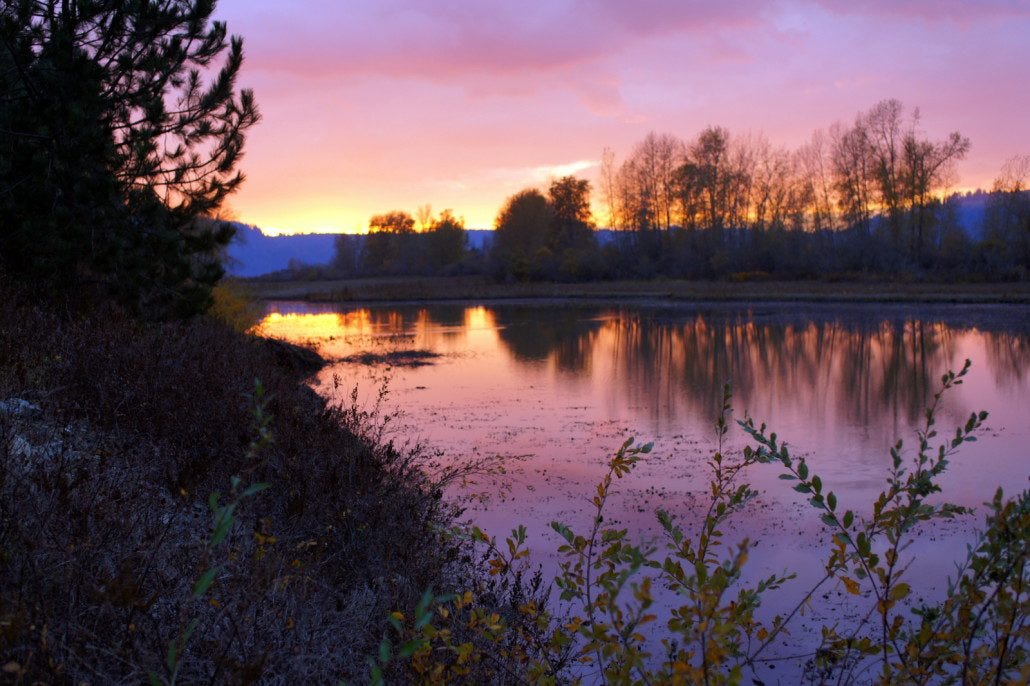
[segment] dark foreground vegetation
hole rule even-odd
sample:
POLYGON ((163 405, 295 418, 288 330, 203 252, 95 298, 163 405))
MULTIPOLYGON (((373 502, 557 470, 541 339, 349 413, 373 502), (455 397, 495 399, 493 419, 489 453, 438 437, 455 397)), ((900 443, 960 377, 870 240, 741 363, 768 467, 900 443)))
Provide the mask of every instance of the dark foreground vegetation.
POLYGON ((165 324, 141 324, 113 306, 77 315, 7 291, 0 328, 0 551, 0 652, 8 678, 29 682, 141 683, 152 674, 165 681, 235 683, 252 681, 262 675, 288 681, 320 681, 363 673, 369 642, 378 641, 388 609, 413 604, 425 587, 438 586, 452 550, 435 533, 450 514, 416 456, 373 439, 374 419, 358 408, 330 409, 301 383, 309 363, 206 317, 165 324), (218 521, 208 499, 219 492, 221 506, 240 499, 224 541, 211 545, 218 521), (206 593, 197 594, 197 584, 208 569, 218 569, 206 593), (257 483, 268 487, 243 499, 240 494, 257 483), (168 662, 170 646, 179 641, 177 662, 168 662), (188 640, 182 633, 198 619, 188 640))

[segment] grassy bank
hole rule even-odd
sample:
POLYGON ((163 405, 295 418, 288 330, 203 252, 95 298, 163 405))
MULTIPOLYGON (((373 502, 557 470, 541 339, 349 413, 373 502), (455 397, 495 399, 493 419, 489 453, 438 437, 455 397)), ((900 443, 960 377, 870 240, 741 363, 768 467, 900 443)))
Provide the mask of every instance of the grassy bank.
POLYGON ((575 299, 594 300, 633 299, 714 302, 748 301, 753 302, 896 302, 919 303, 1030 303, 1030 283, 905 283, 852 281, 842 282, 805 281, 722 282, 662 280, 571 283, 497 283, 480 276, 462 277, 390 277, 346 280, 296 281, 249 280, 245 283, 255 297, 267 300, 302 300, 312 302, 389 302, 526 299, 575 299))
POLYGON ((27 683, 251 682, 260 677, 296 683, 359 679, 367 672, 365 658, 382 634, 388 609, 415 604, 423 589, 439 584, 453 552, 436 533, 450 518, 436 482, 422 470, 419 452, 400 451, 381 440, 375 408, 330 408, 301 382, 311 368, 310 356, 237 333, 213 317, 161 324, 135 322, 115 307, 78 312, 71 306, 38 304, 35 298, 5 291, 0 321, 0 651, 5 679, 27 683))

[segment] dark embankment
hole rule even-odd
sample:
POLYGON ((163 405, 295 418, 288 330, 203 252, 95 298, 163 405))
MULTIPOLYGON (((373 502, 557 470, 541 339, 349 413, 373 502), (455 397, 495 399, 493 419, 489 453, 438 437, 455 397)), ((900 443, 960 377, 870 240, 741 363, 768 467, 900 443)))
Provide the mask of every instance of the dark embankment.
POLYGON ((261 678, 290 684, 362 677, 369 648, 380 638, 387 611, 414 603, 424 589, 436 583, 450 553, 433 531, 448 515, 436 488, 418 467, 418 455, 362 439, 361 413, 329 408, 299 381, 315 360, 245 336, 210 318, 163 324, 138 323, 111 306, 82 314, 5 291, 0 317, 0 606, 0 647, 5 679, 67 683, 141 683, 156 675, 161 681, 243 683, 261 678), (227 504, 234 475, 241 487, 267 482, 265 491, 241 499, 228 538, 212 546, 211 493, 227 504), (261 423, 254 410, 263 403, 272 442, 256 441, 261 423), (197 595, 197 581, 210 569, 218 569, 210 588, 197 595), (255 396, 255 379, 261 379, 265 400, 255 396))

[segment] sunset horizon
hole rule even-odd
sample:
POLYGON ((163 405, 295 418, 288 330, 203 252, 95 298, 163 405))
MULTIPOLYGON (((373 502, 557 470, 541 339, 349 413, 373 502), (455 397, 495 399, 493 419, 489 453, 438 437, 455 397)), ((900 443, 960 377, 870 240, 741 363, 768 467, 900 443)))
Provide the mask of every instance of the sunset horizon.
MULTIPOLYGON (((371 215, 392 210, 450 209, 473 229, 489 229, 506 198, 526 187, 545 188, 550 178, 573 174, 596 183, 602 151, 607 147, 623 160, 650 131, 690 140, 707 126, 723 126, 734 136, 764 135, 774 147, 797 148, 838 121, 845 125, 878 102, 891 98, 921 112, 921 129, 935 141, 956 130, 971 140, 971 151, 957 166, 952 192, 989 189, 1006 160, 1030 148, 1030 94, 1016 86, 1030 59, 1030 8, 1020 2, 956 3, 835 3, 829 2, 755 3, 581 2, 513 9, 500 3, 362 2, 310 2, 305 13, 280 3, 222 0, 216 16, 245 38, 246 68, 242 83, 255 89, 264 117, 248 137, 247 182, 228 204, 232 217, 270 233, 365 232, 371 215)), ((600 199, 595 192, 594 211, 600 216, 600 199)))

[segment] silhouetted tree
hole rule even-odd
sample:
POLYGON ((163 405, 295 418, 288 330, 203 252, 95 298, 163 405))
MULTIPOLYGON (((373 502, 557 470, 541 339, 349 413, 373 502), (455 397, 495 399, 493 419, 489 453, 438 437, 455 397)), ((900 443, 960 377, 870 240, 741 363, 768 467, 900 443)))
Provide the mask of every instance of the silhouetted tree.
POLYGON ((1026 277, 1030 272, 1030 183, 1030 155, 1022 155, 1011 158, 1005 163, 1000 176, 996 179, 986 207, 984 222, 984 257, 987 262, 986 267, 1004 277, 1026 277))
POLYGON ((365 239, 362 261, 364 272, 372 274, 396 274, 413 272, 411 242, 410 238, 414 235, 414 218, 409 214, 400 210, 372 216, 369 221, 369 231, 365 239))
POLYGON ((553 217, 553 207, 544 195, 535 189, 527 189, 509 197, 496 219, 494 239, 490 254, 491 271, 496 278, 523 280, 542 278, 546 266, 554 259, 549 246, 550 229, 553 217))
POLYGON ((415 218, 418 224, 418 230, 422 232, 428 231, 432 227, 434 220, 434 216, 432 207, 429 203, 418 206, 416 209, 415 218))
POLYGON ((928 267, 927 241, 934 219, 930 204, 938 192, 947 185, 955 162, 963 158, 970 148, 969 139, 954 131, 945 141, 935 142, 923 138, 918 128, 920 115, 917 108, 906 119, 903 106, 898 100, 884 100, 867 112, 859 114, 851 128, 835 128, 834 169, 843 212, 851 222, 869 229, 874 212, 892 240, 895 257, 906 258, 917 267, 928 267))
POLYGON ((341 276, 352 277, 362 274, 363 268, 363 261, 362 256, 364 237, 353 234, 341 234, 334 240, 334 255, 330 263, 332 270, 341 276))
POLYGON ((435 273, 445 272, 456 267, 467 257, 468 248, 464 220, 454 216, 451 210, 444 210, 437 219, 433 221, 428 231, 423 235, 427 243, 426 249, 431 269, 435 273))
POLYGON ((549 228, 548 247, 557 260, 557 265, 551 268, 550 275, 571 279, 588 278, 596 273, 597 250, 590 204, 591 187, 588 181, 570 176, 566 176, 552 181, 549 190, 549 196, 552 212, 551 224, 549 228))
POLYGON ((232 225, 208 220, 244 179, 238 168, 246 130, 259 119, 251 91, 236 91, 236 80, 243 61, 242 39, 229 36, 224 22, 211 22, 214 0, 19 0, 0 3, 0 223, 3 233, 0 262, 13 277, 65 288, 99 285, 148 316, 188 314, 204 309, 210 303, 210 288, 223 273, 217 256, 233 235, 232 225))

